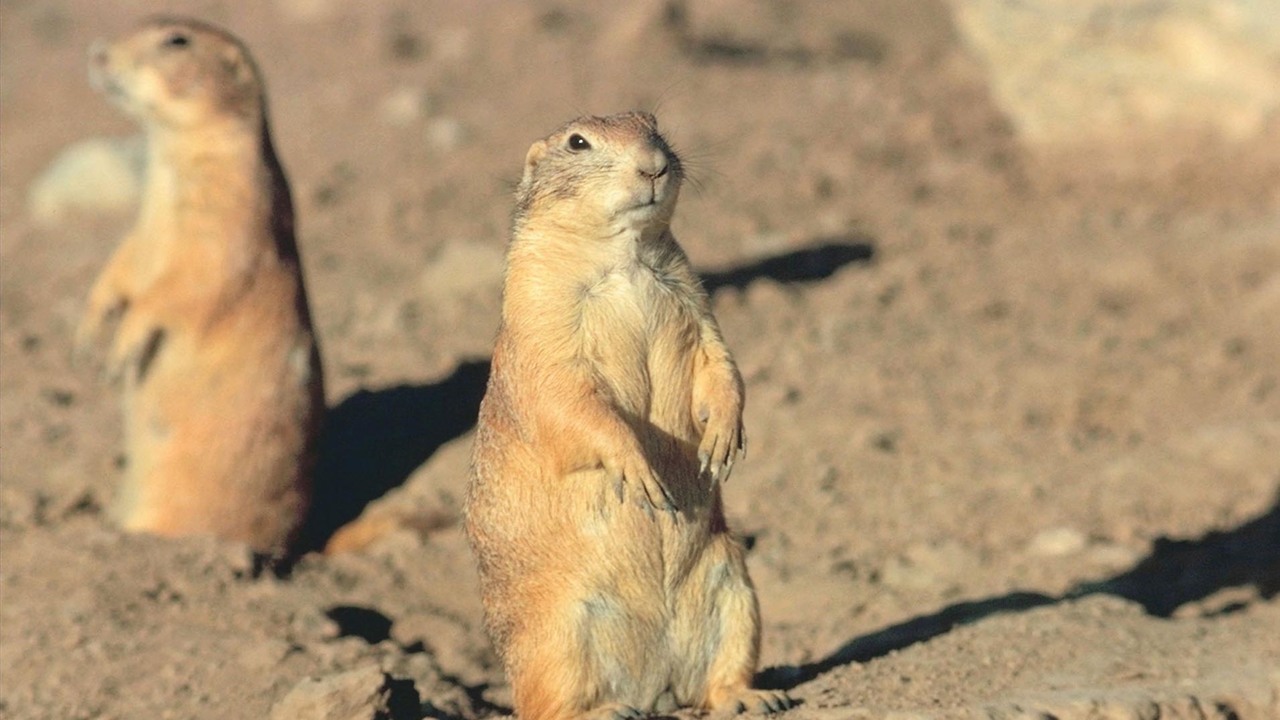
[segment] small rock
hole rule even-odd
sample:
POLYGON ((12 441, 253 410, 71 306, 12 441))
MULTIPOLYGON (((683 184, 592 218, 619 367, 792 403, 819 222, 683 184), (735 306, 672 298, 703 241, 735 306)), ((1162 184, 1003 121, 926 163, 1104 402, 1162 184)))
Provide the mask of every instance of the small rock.
POLYGON ((1280 85, 1276 81, 1276 64, 1280 57, 1280 21, 1272 3, 1247 0, 1170 0, 1146 3, 1123 0, 959 0, 954 4, 958 33, 988 68, 994 96, 1025 139, 1035 142, 1076 141, 1082 135, 1124 135, 1150 132, 1153 128, 1211 129, 1227 139, 1242 140, 1253 136, 1280 107, 1280 85))
POLYGON ((69 213, 76 211, 102 213, 125 212, 135 208, 141 190, 145 164, 145 140, 141 135, 124 138, 94 138, 74 144, 62 151, 32 184, 28 196, 28 208, 32 217, 41 224, 54 225, 64 220, 69 213))
POLYGON ((339 636, 340 630, 338 623, 317 608, 308 607, 298 610, 292 617, 289 624, 289 638, 300 645, 312 642, 333 640, 339 636))
POLYGON ((335 15, 341 4, 338 0, 277 0, 276 5, 283 14, 291 19, 302 22, 317 22, 330 19, 335 15))
POLYGON ((306 678, 300 682, 273 707, 271 720, 404 720, 421 717, 421 699, 412 681, 394 679, 373 665, 321 678, 306 678))
POLYGON ((430 112, 431 104, 429 96, 420 88, 405 86, 393 91, 382 100, 380 107, 380 116, 387 124, 397 127, 405 127, 421 119, 430 112))
POLYGON ((377 656, 379 652, 379 646, 370 644, 361 637, 341 637, 334 640, 322 643, 312 643, 304 646, 307 652, 319 661, 322 667, 331 670, 337 670, 345 667, 349 667, 377 656))
POLYGON ((459 147, 467 139, 467 130, 459 120, 449 117, 441 117, 432 121, 426 128, 426 140, 433 149, 444 152, 449 152, 459 147))
POLYGON ((1028 547, 1028 551, 1035 555, 1047 557, 1059 557, 1074 554, 1084 549, 1087 543, 1087 539, 1081 532, 1069 527, 1057 527, 1042 531, 1031 540, 1028 547))

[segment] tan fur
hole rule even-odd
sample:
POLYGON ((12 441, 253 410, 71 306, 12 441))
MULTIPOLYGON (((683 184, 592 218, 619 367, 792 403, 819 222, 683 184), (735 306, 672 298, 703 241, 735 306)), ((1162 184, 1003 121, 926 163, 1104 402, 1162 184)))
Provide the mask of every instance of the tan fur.
POLYGON ((683 177, 680 162, 645 112, 574 120, 532 146, 528 154, 507 261, 502 320, 487 391, 481 407, 466 512, 468 533, 478 560, 488 629, 512 681, 516 712, 525 720, 583 717, 617 718, 684 707, 781 710, 790 703, 784 694, 750 689, 760 644, 758 609, 740 543, 726 530, 719 487, 743 446, 743 384, 711 313, 707 296, 668 227, 683 177), (570 147, 576 135, 590 144, 590 149, 570 147))
POLYGON ((243 45, 228 33, 196 21, 158 18, 147 21, 121 41, 94 46, 90 71, 96 86, 143 125, 148 139, 148 166, 139 218, 94 284, 76 340, 82 354, 108 334, 107 373, 122 385, 128 466, 116 507, 120 521, 127 529, 169 535, 210 534, 246 542, 263 552, 283 552, 293 539, 308 506, 316 437, 324 408, 322 374, 297 255, 289 188, 271 146, 260 75, 243 45))

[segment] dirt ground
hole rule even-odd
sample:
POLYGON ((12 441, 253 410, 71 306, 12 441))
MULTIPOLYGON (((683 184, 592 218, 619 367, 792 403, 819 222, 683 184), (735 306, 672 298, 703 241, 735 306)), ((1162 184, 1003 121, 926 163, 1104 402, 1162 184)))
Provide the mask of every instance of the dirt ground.
POLYGON ((482 632, 473 566, 458 522, 471 434, 498 317, 501 264, 513 189, 528 144, 575 114, 652 108, 693 170, 674 229, 714 293, 714 307, 746 379, 751 453, 725 490, 730 523, 747 537, 765 625, 760 683, 787 689, 802 702, 788 717, 1280 718, 1280 120, 1253 139, 1226 145, 1191 133, 1146 133, 1057 147, 1027 146, 992 100, 983 68, 958 39, 946 8, 931 2, 795 3, 763 13, 764 3, 371 2, 180 2, 168 6, 228 26, 250 44, 267 76, 277 147, 294 186, 303 258, 327 369, 330 408, 313 535, 317 542, 362 511, 398 518, 404 527, 356 553, 305 557, 287 573, 264 570, 243 547, 197 538, 175 542, 119 533, 105 515, 120 473, 120 424, 114 392, 70 360, 69 339, 88 286, 129 222, 129 213, 73 213, 43 224, 28 210, 27 191, 60 150, 81 138, 130 136, 135 128, 87 86, 84 52, 94 38, 122 33, 142 14, 141 2, 3 0, 0 20, 0 718, 260 718, 288 716, 290 691, 332 687, 369 668, 393 708, 380 717, 482 718, 509 713, 510 691, 482 632))

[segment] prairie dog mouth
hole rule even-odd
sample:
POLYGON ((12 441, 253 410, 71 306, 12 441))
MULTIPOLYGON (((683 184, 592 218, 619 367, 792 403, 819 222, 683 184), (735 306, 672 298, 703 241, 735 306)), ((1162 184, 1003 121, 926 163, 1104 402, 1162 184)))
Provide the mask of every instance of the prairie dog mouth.
POLYGON ((652 187, 635 192, 631 202, 623 208, 623 213, 646 213, 655 211, 662 207, 667 197, 667 192, 652 187))
POLYGON ((656 177, 641 172, 644 182, 639 186, 634 194, 635 208, 662 206, 668 200, 674 189, 665 171, 656 177))

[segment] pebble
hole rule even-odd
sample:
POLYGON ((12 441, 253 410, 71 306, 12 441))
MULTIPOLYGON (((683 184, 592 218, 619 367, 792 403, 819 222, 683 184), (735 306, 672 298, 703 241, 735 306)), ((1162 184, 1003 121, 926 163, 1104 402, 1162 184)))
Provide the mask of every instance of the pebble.
POLYGON ((59 224, 74 212, 103 213, 127 212, 136 207, 141 190, 145 163, 145 140, 141 135, 122 138, 94 138, 78 142, 64 149, 31 185, 27 200, 29 213, 38 223, 48 226, 59 224))
MULTIPOLYGON (((373 664, 361 668, 328 676, 305 678, 284 696, 273 708, 270 720, 376 720, 398 716, 392 714, 393 692, 399 684, 373 664)), ((409 688, 416 697, 417 691, 409 688)))
POLYGON ((337 0, 277 0, 276 5, 283 15, 291 19, 302 22, 318 22, 329 19, 336 15, 342 4, 337 0))
POLYGON ((1087 539, 1083 533, 1070 527, 1055 527, 1040 532, 1029 543, 1028 550, 1032 554, 1044 557, 1060 557, 1078 553, 1086 547, 1087 539))
POLYGON ((405 127, 419 121, 429 113, 431 108, 430 98, 425 91, 420 88, 409 86, 403 86, 393 91, 382 100, 379 109, 381 118, 388 124, 395 127, 405 127))

